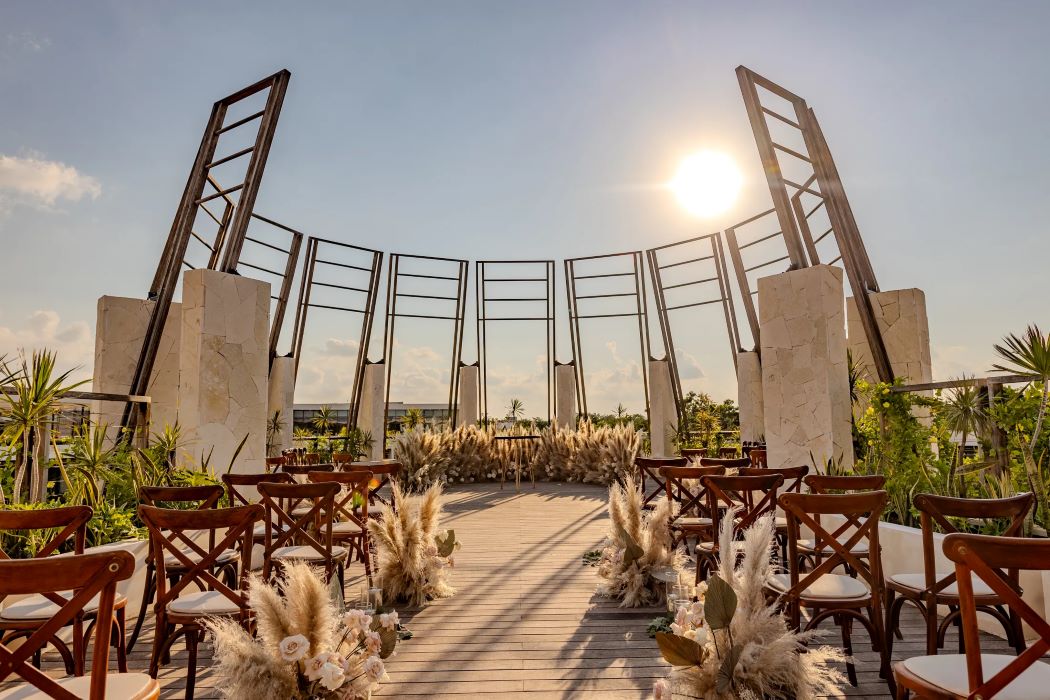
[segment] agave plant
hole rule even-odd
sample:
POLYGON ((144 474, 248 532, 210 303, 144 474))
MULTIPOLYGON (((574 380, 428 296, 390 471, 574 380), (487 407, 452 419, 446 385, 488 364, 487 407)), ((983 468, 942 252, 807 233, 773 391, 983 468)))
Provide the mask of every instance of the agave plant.
POLYGON ((952 463, 948 478, 948 484, 953 488, 958 488, 957 477, 963 464, 964 451, 968 438, 972 435, 980 436, 986 432, 990 424, 990 417, 987 410, 985 396, 975 383, 952 389, 940 408, 940 414, 949 430, 960 435, 961 440, 952 463))

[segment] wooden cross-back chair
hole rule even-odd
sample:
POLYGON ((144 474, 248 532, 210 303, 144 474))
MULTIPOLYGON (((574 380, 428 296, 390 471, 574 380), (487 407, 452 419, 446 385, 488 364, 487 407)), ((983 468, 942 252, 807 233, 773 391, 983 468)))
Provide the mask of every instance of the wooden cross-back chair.
POLYGON ((717 568, 717 559, 719 555, 719 534, 725 518, 731 511, 734 515, 733 526, 739 534, 766 514, 774 514, 777 506, 777 493, 784 480, 781 474, 769 474, 745 476, 712 475, 702 477, 700 481, 708 501, 708 510, 712 518, 711 528, 705 532, 697 546, 696 582, 706 580, 707 574, 717 568))
POLYGON ((707 448, 682 448, 679 450, 681 457, 682 457, 688 460, 695 460, 707 456, 707 448))
MULTIPOLYGON (((266 474, 241 474, 227 473, 222 475, 222 479, 227 491, 227 502, 230 506, 249 505, 258 502, 258 485, 263 482, 278 483, 295 483, 294 479, 290 474, 283 472, 266 474)), ((265 538, 265 524, 261 522, 256 524, 252 534, 253 543, 262 543, 265 538)))
POLYGON ((355 461, 355 455, 348 452, 333 452, 331 455, 331 461, 336 469, 344 468, 355 461))
POLYGON ((1021 598, 1008 571, 1050 571, 1050 540, 1043 538, 1002 537, 954 533, 948 535, 943 542, 943 552, 954 564, 959 593, 962 632, 965 642, 965 654, 952 655, 946 654, 911 657, 894 665, 894 673, 897 683, 897 698, 903 700, 913 691, 924 698, 951 700, 1000 697, 1033 699, 1050 697, 1050 665, 1040 659, 1050 650, 1050 626, 1044 617, 1021 598), (1038 637, 1023 651, 1015 656, 982 653, 977 617, 980 597, 977 588, 978 583, 988 587, 1021 619, 1029 625, 1038 637))
MULTIPOLYGON (((885 484, 885 475, 831 475, 811 474, 803 478, 803 483, 811 494, 831 494, 854 493, 882 490, 885 484)), ((821 561, 823 548, 809 538, 799 539, 797 548, 800 562, 814 567, 821 561)), ((860 519, 848 515, 835 531, 836 537, 841 541, 848 539, 854 529, 860 526, 860 519)), ((855 543, 853 554, 860 558, 866 558, 869 552, 867 540, 861 539, 855 543)), ((852 574, 852 569, 846 565, 846 572, 852 574)))
MULTIPOLYGON (((916 495, 913 502, 920 514, 923 542, 923 573, 897 573, 887 578, 886 620, 887 640, 892 652, 893 636, 899 629, 900 613, 905 603, 910 603, 918 609, 926 624, 926 654, 935 655, 942 646, 949 626, 959 618, 959 593, 955 572, 937 572, 934 536, 935 524, 945 535, 959 532, 952 518, 974 521, 1007 521, 1003 537, 1020 537, 1023 532, 1024 522, 1035 501, 1033 493, 1024 493, 1013 497, 998 499, 967 499, 925 494, 916 495), (938 624, 937 605, 948 606, 949 614, 938 624)), ((987 584, 975 579, 973 586, 977 610, 992 616, 1002 625, 1010 642, 1019 654, 1024 648, 1024 638, 1019 619, 1005 608, 1002 600, 987 584)), ((1013 570, 1007 573, 1014 590, 1019 590, 1018 571, 1013 570)), ((960 652, 964 640, 960 637, 960 652)))
MULTIPOLYGON (((87 523, 94 513, 89 506, 69 506, 57 508, 20 511, 0 510, 0 531, 6 532, 34 530, 44 531, 46 540, 32 557, 40 559, 59 554, 83 554, 85 547, 87 523)), ((68 600, 69 592, 46 591, 17 601, 4 607, 0 614, 0 635, 4 644, 9 644, 16 639, 28 637, 55 614, 68 600)), ((72 650, 56 635, 49 641, 62 657, 67 673, 83 675, 86 661, 85 639, 90 636, 91 626, 97 618, 99 600, 91 600, 72 621, 72 650)), ((127 671, 127 662, 124 629, 127 599, 119 594, 115 599, 112 623, 108 626, 116 633, 118 665, 121 671, 127 671)), ((0 560, 9 560, 8 554, 0 550, 0 560)))
POLYGON ((317 483, 336 483, 342 488, 334 500, 334 514, 332 526, 333 543, 346 544, 351 554, 356 553, 365 567, 367 581, 371 587, 372 574, 368 528, 370 485, 373 479, 373 473, 368 471, 356 470, 347 472, 314 472, 309 475, 311 481, 317 483), (359 506, 355 506, 355 499, 359 500, 359 506))
POLYGON ((814 613, 805 626, 806 630, 815 629, 823 620, 831 618, 840 626, 844 650, 848 658, 847 671, 850 684, 857 686, 856 670, 852 660, 852 623, 857 620, 868 630, 873 649, 881 654, 880 675, 892 685, 882 614, 884 584, 879 545, 879 520, 888 500, 888 494, 882 490, 850 494, 787 493, 779 496, 779 503, 788 520, 788 557, 789 573, 775 575, 770 584, 771 591, 778 596, 787 613, 792 628, 797 629, 801 623, 801 609, 810 609, 814 613), (824 556, 813 569, 803 572, 799 564, 798 544, 802 527, 809 528, 824 556), (835 515, 860 524, 844 542, 836 531, 830 531, 822 525, 820 515, 835 515), (862 540, 867 543, 866 550, 874 554, 861 559, 854 549, 862 540), (832 572, 840 565, 856 573, 856 577, 832 572))
POLYGON ((116 550, 89 554, 0 561, 0 596, 44 596, 64 591, 62 602, 43 623, 15 649, 6 641, 0 644, 0 683, 16 675, 27 682, 6 692, 2 696, 13 698, 38 698, 42 695, 59 700, 103 700, 110 697, 131 700, 152 700, 158 698, 160 690, 156 680, 143 673, 108 673, 108 666, 111 631, 105 624, 95 626, 92 667, 89 674, 57 679, 51 678, 29 662, 65 627, 82 618, 86 608, 93 607, 100 618, 112 618, 117 582, 131 577, 135 570, 135 559, 130 553, 116 550))
POLYGON ((719 447, 718 452, 719 458, 737 458, 740 453, 737 447, 719 447))
MULTIPOLYGON (((781 475, 785 481, 780 491, 782 493, 800 493, 802 488, 803 480, 809 472, 809 466, 771 468, 753 466, 740 468, 737 473, 742 476, 749 476, 776 473, 781 475)), ((787 527, 786 518, 782 515, 775 515, 776 536, 781 549, 782 558, 786 561, 787 555, 787 527)))
POLYGON ((254 505, 198 510, 176 510, 143 504, 138 507, 139 515, 149 531, 152 558, 158 572, 155 611, 155 630, 149 672, 156 679, 161 664, 169 658, 170 648, 180 636, 184 637, 189 658, 186 682, 186 698, 193 698, 198 645, 204 635, 204 623, 208 618, 229 617, 247 623, 250 612, 246 590, 246 573, 250 569, 252 542, 251 533, 264 511, 262 506, 254 505), (220 563, 231 551, 236 552, 240 573, 233 583, 215 576, 220 563), (198 542, 202 531, 208 531, 207 546, 198 542))
POLYGON ((643 507, 653 507, 655 501, 665 493, 666 485, 663 473, 663 468, 677 468, 686 467, 688 463, 687 459, 683 457, 652 457, 636 456, 634 462, 636 469, 636 479, 643 495, 643 507), (650 491, 646 485, 650 479, 654 484, 650 491))
POLYGON ((323 464, 317 463, 315 464, 286 464, 282 466, 281 471, 294 477, 298 477, 296 481, 303 483, 311 472, 324 471, 334 471, 334 464, 323 464))
POLYGON ((355 462, 347 466, 348 471, 369 471, 378 482, 375 486, 369 489, 369 505, 373 507, 369 517, 379 517, 379 511, 374 508, 378 502, 390 507, 392 511, 396 513, 397 506, 392 487, 398 480, 403 469, 403 465, 398 461, 382 460, 384 461, 355 462), (388 488, 389 496, 382 493, 384 487, 388 488))
MULTIPOLYGON (((168 507, 175 506, 180 509, 198 511, 205 511, 219 507, 225 492, 222 485, 181 486, 143 486, 138 489, 138 499, 141 504, 158 507, 168 507)), ((127 644, 128 652, 132 651, 139 637, 149 605, 155 595, 157 584, 157 569, 151 541, 150 548, 146 560, 146 573, 142 599, 139 612, 133 632, 127 644)), ((231 582, 235 579, 237 554, 232 550, 215 561, 216 568, 225 572, 231 582)), ((179 560, 168 555, 167 570, 172 577, 176 576, 180 569, 179 560)))
POLYGON ((708 457, 704 457, 699 460, 701 466, 705 467, 716 466, 720 466, 726 469, 736 469, 751 467, 751 462, 749 458, 743 457, 738 458, 734 457, 726 458, 722 457, 716 458, 708 457))
POLYGON ((324 567, 326 578, 330 579, 333 571, 337 571, 341 584, 344 578, 343 570, 349 551, 346 547, 333 544, 333 529, 336 498, 340 491, 340 483, 277 484, 264 482, 257 486, 265 512, 265 531, 263 576, 270 579, 276 565, 283 561, 303 561, 324 567))
POLYGON ((748 457, 753 467, 762 468, 768 467, 768 461, 767 450, 763 448, 754 448, 746 451, 745 457, 746 455, 748 457))
POLYGON ((723 467, 680 467, 661 467, 658 472, 664 483, 665 496, 670 502, 678 504, 678 510, 669 523, 673 549, 679 542, 686 541, 691 537, 701 539, 704 533, 710 530, 713 520, 708 508, 708 502, 701 480, 704 476, 725 474, 723 467))
POLYGON ((288 461, 286 457, 282 456, 270 457, 265 458, 265 468, 268 473, 274 472, 281 468, 288 461))

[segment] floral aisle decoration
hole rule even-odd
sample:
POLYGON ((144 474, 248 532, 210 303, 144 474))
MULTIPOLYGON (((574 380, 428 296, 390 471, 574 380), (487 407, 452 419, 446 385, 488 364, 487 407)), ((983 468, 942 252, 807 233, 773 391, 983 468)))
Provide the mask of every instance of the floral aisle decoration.
POLYGON ((387 503, 380 506, 380 518, 369 522, 369 535, 377 551, 376 583, 382 590, 384 602, 402 602, 421 607, 429 600, 453 596, 455 592, 448 579, 454 565, 453 554, 461 545, 456 540, 454 530, 440 531, 442 485, 435 484, 422 494, 406 495, 394 484, 392 502, 398 505, 395 513, 387 503))
POLYGON ((662 498, 652 511, 643 510, 643 497, 632 476, 624 477, 624 485, 614 484, 609 490, 609 511, 611 526, 598 566, 598 574, 603 579, 598 588, 599 594, 619 599, 621 607, 637 607, 655 604, 664 600, 666 584, 654 577, 655 569, 670 567, 677 571, 682 568, 684 557, 672 548, 669 523, 673 513, 672 502, 662 498))
POLYGON ((216 670, 224 696, 232 700, 260 700, 265 697, 298 700, 356 700, 369 698, 380 681, 387 679, 384 662, 394 651, 399 636, 397 612, 371 616, 360 610, 340 611, 319 571, 301 562, 286 566, 278 586, 271 585, 258 576, 253 576, 249 584, 249 599, 258 633, 254 639, 237 620, 214 619, 206 623, 214 639, 216 670))
POLYGON ((720 535, 720 552, 735 552, 738 557, 720 557, 719 570, 697 588, 696 600, 679 604, 669 633, 660 631, 656 636, 663 657, 674 667, 668 678, 657 681, 654 691, 656 700, 683 698, 710 700, 762 700, 767 698, 805 700, 832 694, 845 680, 836 665, 846 660, 840 649, 826 646, 804 648, 818 632, 796 633, 789 630, 787 620, 774 604, 767 604, 766 585, 773 577, 774 522, 772 516, 765 516, 743 532, 743 541, 735 542, 732 511, 725 519, 720 535))

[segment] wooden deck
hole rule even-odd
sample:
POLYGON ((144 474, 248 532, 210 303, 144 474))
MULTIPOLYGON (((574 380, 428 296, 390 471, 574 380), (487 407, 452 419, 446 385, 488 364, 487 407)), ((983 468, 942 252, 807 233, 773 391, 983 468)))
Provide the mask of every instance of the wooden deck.
MULTIPOLYGON (((453 582, 459 591, 453 598, 437 601, 420 610, 400 613, 415 637, 402 643, 387 665, 392 680, 380 687, 379 696, 454 700, 575 698, 601 700, 650 698, 654 680, 667 675, 668 667, 660 658, 654 641, 646 636, 646 625, 660 612, 653 609, 624 610, 595 594, 596 571, 581 562, 582 553, 599 547, 606 533, 606 490, 592 485, 540 483, 535 490, 524 484, 521 494, 490 484, 451 488, 446 495, 445 527, 454 528, 464 548, 457 554, 453 582)), ((859 629, 854 639, 860 683, 858 688, 845 687, 837 697, 888 698, 886 683, 877 677, 877 657, 859 629)), ((184 697, 186 656, 180 645, 160 674, 164 698, 184 697)), ((905 618, 904 640, 895 642, 895 658, 924 653, 923 632, 918 614, 910 613, 905 618)), ((202 646, 196 698, 219 698, 218 680, 210 672, 210 644, 202 646)), ((132 670, 147 668, 153 630, 148 629, 131 655, 132 670)), ((362 566, 354 563, 348 573, 348 587, 362 580, 362 566)), ((987 650, 1007 651, 1003 641, 987 638, 987 650)), ((838 630, 828 627, 828 644, 839 641, 838 630)), ((949 650, 955 647, 957 637, 949 633, 949 650)))

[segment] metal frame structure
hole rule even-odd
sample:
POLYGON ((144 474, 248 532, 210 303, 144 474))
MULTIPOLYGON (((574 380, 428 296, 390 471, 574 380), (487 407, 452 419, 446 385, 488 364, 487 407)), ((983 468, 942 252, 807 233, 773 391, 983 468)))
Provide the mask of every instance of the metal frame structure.
MULTIPOLYGON (((235 273, 289 82, 291 72, 283 70, 215 102, 149 291, 148 299, 155 300, 129 390, 130 396, 146 394, 169 310, 186 258, 186 252, 191 237, 207 245, 207 241, 192 229, 202 210, 219 226, 212 245, 209 268, 235 273), (253 145, 216 159, 216 152, 221 136, 257 120, 258 126, 253 145), (243 181, 239 184, 223 188, 211 176, 212 169, 250 154, 243 181), (268 91, 264 109, 226 125, 226 116, 230 107, 263 91, 268 91), (220 218, 203 205, 221 197, 226 207, 220 218), (217 191, 207 195, 203 194, 207 183, 217 191), (236 203, 228 197, 239 191, 236 203)), ((133 428, 137 419, 129 403, 125 410, 122 425, 133 428)))
POLYGON ((480 378, 479 389, 479 404, 484 421, 489 419, 487 375, 488 371, 487 324, 492 321, 503 322, 528 322, 543 321, 545 326, 545 341, 548 421, 552 419, 554 398, 554 360, 556 335, 555 322, 556 276, 554 260, 480 260, 475 262, 475 290, 477 333, 477 348, 480 378), (488 285, 495 283, 499 289, 508 283, 533 284, 544 283, 544 295, 527 297, 489 296, 488 285), (544 302, 544 315, 531 315, 489 316, 489 305, 504 303, 518 304, 527 303, 536 304, 544 302), (510 276, 489 277, 487 271, 488 267, 518 270, 539 268, 543 268, 542 276, 532 276, 527 272, 509 272, 510 276), (519 273, 526 276, 512 276, 519 273))
POLYGON ((463 338, 467 288, 469 273, 469 262, 465 260, 431 256, 391 253, 389 257, 387 279, 386 314, 384 326, 384 360, 386 364, 386 374, 384 404, 385 418, 389 419, 390 390, 393 365, 393 350, 395 326, 397 318, 410 318, 454 321, 452 356, 448 405, 451 424, 455 424, 458 406, 456 397, 459 386, 459 375, 463 338), (399 290, 401 278, 433 280, 456 283, 455 296, 439 294, 406 293, 399 290), (406 313, 398 310, 398 303, 401 298, 417 299, 427 303, 455 301, 455 310, 453 315, 438 313, 406 313), (427 268, 429 272, 401 271, 402 261, 420 261, 424 264, 444 268, 455 265, 455 274, 441 274, 447 270, 427 268))
POLYGON ((243 266, 277 278, 280 282, 277 295, 271 294, 271 300, 275 302, 271 311, 271 324, 269 338, 269 360, 271 365, 277 354, 277 349, 283 327, 302 244, 304 234, 292 228, 264 216, 253 213, 251 219, 263 222, 292 236, 287 249, 246 234, 245 240, 279 253, 285 256, 285 265, 283 271, 274 270, 242 259, 238 261, 238 267, 243 266))
POLYGON ((677 414, 681 422, 684 396, 669 314, 670 311, 695 308, 720 302, 723 308, 734 367, 738 366, 737 354, 741 348, 721 237, 717 232, 646 250, 650 274, 653 285, 657 314, 670 371, 672 388, 677 414), (718 297, 710 299, 699 298, 699 291, 694 301, 682 300, 669 306, 667 300, 667 293, 672 290, 698 289, 712 282, 717 283, 718 297), (664 271, 674 268, 679 276, 685 271, 686 281, 669 284, 664 283, 664 271), (678 259, 673 262, 661 262, 660 257, 661 252, 669 253, 676 249, 685 251, 686 259, 678 259), (710 261, 714 268, 714 277, 701 277, 706 271, 705 261, 710 261), (699 252, 689 252, 699 247, 699 252))
MULTIPOLYGON (((738 234, 739 230, 766 219, 770 215, 775 213, 775 209, 769 209, 746 219, 726 229, 724 233, 732 260, 743 305, 754 344, 754 352, 760 349, 760 325, 754 298, 758 290, 752 290, 747 275, 750 272, 791 259, 790 253, 768 260, 763 260, 746 266, 743 255, 746 249, 783 235, 782 229, 760 236, 741 245, 738 234)), ((795 269, 793 264, 786 269, 795 269)))
POLYGON ((881 333, 878 327, 869 295, 880 291, 869 258, 828 146, 813 111, 802 98, 741 65, 736 70, 742 94, 773 200, 778 220, 786 241, 793 268, 819 263, 816 245, 832 232, 840 255, 830 262, 842 262, 853 294, 880 381, 892 382, 893 372, 881 333), (771 137, 769 117, 801 133, 806 153, 777 142, 771 137), (782 161, 785 156, 805 165, 812 174, 799 184, 784 177, 782 161), (777 112, 761 103, 760 88, 791 104, 794 118, 777 112), (810 218, 823 208, 832 225, 815 239, 809 225, 810 218), (801 200, 805 196, 819 200, 808 212, 801 200), (794 192, 788 195, 789 186, 794 192))
POLYGON ((648 315, 643 256, 641 251, 628 252, 564 259, 564 266, 571 341, 577 390, 577 407, 580 414, 585 416, 589 414, 587 402, 580 325, 580 319, 632 317, 637 318, 641 356, 641 366, 646 412, 648 418, 650 411, 648 377, 648 362, 651 358, 648 328, 648 315), (624 292, 579 294, 578 284, 582 280, 612 279, 622 277, 633 278, 633 291, 624 292), (580 313, 580 300, 623 298, 634 297, 634 311, 611 313, 580 313), (577 274, 577 264, 582 263, 584 267, 597 261, 627 257, 632 262, 630 271, 577 274))
POLYGON ((297 377, 309 308, 321 308, 361 315, 359 343, 347 421, 348 432, 356 425, 363 385, 364 371, 367 360, 380 281, 383 253, 372 249, 315 237, 309 237, 307 244, 293 330, 292 354, 295 359, 295 374, 297 377), (313 301, 314 286, 353 293, 355 302, 365 295, 359 309, 352 300, 347 306, 317 303, 313 301), (323 246, 359 252, 366 260, 369 256, 372 262, 359 265, 325 258, 321 256, 323 246), (318 280, 318 270, 325 270, 336 267, 343 275, 355 275, 363 281, 345 285, 318 280), (362 273, 367 273, 366 281, 362 273))

